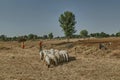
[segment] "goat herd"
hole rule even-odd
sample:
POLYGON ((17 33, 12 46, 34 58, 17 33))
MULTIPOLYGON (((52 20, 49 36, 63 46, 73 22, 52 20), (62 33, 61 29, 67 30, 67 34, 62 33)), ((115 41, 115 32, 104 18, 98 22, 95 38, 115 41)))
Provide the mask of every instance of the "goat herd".
MULTIPOLYGON (((51 49, 47 50, 40 50, 39 55, 40 53, 40 60, 43 60, 45 64, 46 64, 49 69, 50 65, 55 65, 53 66, 60 64, 58 63, 68 62, 69 60, 69 55, 67 50, 60 50, 54 49, 51 49)), ((99 45, 99 49, 103 49, 101 48, 107 49, 107 46, 111 45, 111 42, 107 43, 100 43, 99 45)), ((75 49, 76 49, 76 48, 75 47, 75 49)))
POLYGON ((60 50, 54 49, 50 49, 48 50, 42 50, 39 52, 40 56, 40 59, 44 61, 48 68, 51 66, 49 65, 54 65, 55 66, 59 64, 60 63, 64 62, 68 62, 69 61, 69 57, 68 52, 67 50, 60 50))

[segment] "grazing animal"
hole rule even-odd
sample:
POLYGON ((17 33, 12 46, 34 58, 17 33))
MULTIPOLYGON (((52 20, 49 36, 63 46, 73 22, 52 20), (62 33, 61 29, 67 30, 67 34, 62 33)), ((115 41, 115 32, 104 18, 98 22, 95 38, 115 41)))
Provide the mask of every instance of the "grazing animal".
POLYGON ((105 44, 104 43, 100 43, 99 45, 99 49, 105 49, 106 51, 107 48, 105 44))
POLYGON ((41 50, 39 54, 40 54, 40 59, 43 60, 48 67, 49 69, 50 65, 55 65, 55 66, 59 64, 57 63, 64 62, 68 62, 69 60, 69 56, 67 51, 65 50, 60 50, 60 51, 55 49, 52 49, 48 50, 41 50))
POLYGON ((40 60, 43 60, 44 56, 43 51, 41 51, 39 52, 40 56, 40 60))
POLYGON ((44 59, 44 61, 48 67, 49 69, 50 65, 53 65, 51 64, 56 65, 57 65, 55 58, 53 60, 52 56, 53 57, 51 54, 47 54, 44 59))
POLYGON ((48 50, 44 50, 40 51, 40 59, 43 60, 44 60, 44 61, 48 66, 48 68, 51 64, 56 65, 58 64, 57 60, 55 56, 56 55, 54 55, 48 50))
POLYGON ((47 55, 46 55, 44 60, 45 62, 49 69, 51 62, 51 60, 49 56, 47 55))
POLYGON ((54 54, 56 57, 59 64, 61 62, 61 58, 58 50, 54 50, 54 54))
POLYGON ((68 62, 69 60, 69 56, 67 51, 65 50, 61 50, 60 49, 59 54, 63 56, 63 60, 68 62))
POLYGON ((49 56, 52 61, 54 64, 54 65, 58 65, 57 58, 56 59, 55 55, 51 54, 47 54, 47 56, 49 56))

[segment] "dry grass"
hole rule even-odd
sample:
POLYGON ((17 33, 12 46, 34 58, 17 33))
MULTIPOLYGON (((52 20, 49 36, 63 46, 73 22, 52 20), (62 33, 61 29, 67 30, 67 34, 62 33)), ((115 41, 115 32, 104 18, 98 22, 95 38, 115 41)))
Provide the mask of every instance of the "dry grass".
POLYGON ((119 43, 119 39, 104 39, 96 40, 98 39, 95 39, 91 40, 86 40, 83 42, 75 40, 72 40, 71 47, 66 46, 66 44, 59 44, 65 42, 60 40, 59 41, 55 40, 53 40, 43 41, 44 47, 44 48, 49 49, 49 48, 64 49, 64 48, 68 50, 69 51, 70 59, 71 59, 70 62, 61 64, 57 66, 54 66, 48 69, 39 58, 39 50, 38 41, 28 41, 24 44, 26 45, 25 49, 21 49, 20 44, 21 43, 13 42, 0 42, 0 80, 120 80, 120 56, 119 43), (99 50, 98 48, 98 41, 111 41, 109 40, 113 41, 111 47, 110 45, 108 50, 99 50), (76 56, 75 53, 75 47, 77 48, 76 51, 76 56), (93 43, 93 42, 97 42, 97 43, 93 43))
POLYGON ((111 53, 110 57, 120 58, 120 50, 113 50, 111 53))

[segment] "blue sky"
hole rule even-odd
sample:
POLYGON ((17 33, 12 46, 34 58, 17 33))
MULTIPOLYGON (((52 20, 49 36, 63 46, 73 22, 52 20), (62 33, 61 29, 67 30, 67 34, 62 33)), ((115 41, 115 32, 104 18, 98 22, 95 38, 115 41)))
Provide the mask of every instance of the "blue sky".
POLYGON ((31 33, 36 34, 41 36, 49 33, 52 32, 54 36, 63 36, 64 34, 61 27, 60 28, 58 20, 60 15, 61 14, 65 11, 69 11, 74 12, 77 23, 75 26, 77 31, 76 34, 79 34, 80 31, 84 29, 87 29, 89 33, 94 32, 102 32, 102 31, 109 34, 115 33, 119 31, 120 31, 120 0, 0 0, 0 35, 3 34, 7 35, 8 36, 15 36, 26 35, 31 33))

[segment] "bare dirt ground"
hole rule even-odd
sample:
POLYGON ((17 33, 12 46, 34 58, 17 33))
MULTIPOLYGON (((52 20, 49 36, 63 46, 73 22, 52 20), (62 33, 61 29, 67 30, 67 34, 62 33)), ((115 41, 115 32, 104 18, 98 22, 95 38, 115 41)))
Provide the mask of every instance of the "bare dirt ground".
POLYGON ((57 66, 51 66, 51 68, 47 68, 43 61, 40 61, 39 54, 39 47, 38 45, 39 41, 29 41, 25 42, 25 49, 23 49, 20 47, 20 43, 16 42, 0 42, 0 80, 120 80, 120 38, 104 38, 102 39, 84 39, 86 40, 74 39, 70 41, 72 42, 67 43, 63 40, 45 40, 43 41, 44 49, 48 49, 52 48, 57 49, 64 49, 68 50, 70 57, 70 61, 66 63, 60 64, 57 66), (102 49, 101 51, 98 47, 99 43, 107 43, 109 42, 113 43, 109 46, 107 46, 107 50, 102 49), (75 47, 76 49, 76 54, 75 51, 75 47))

